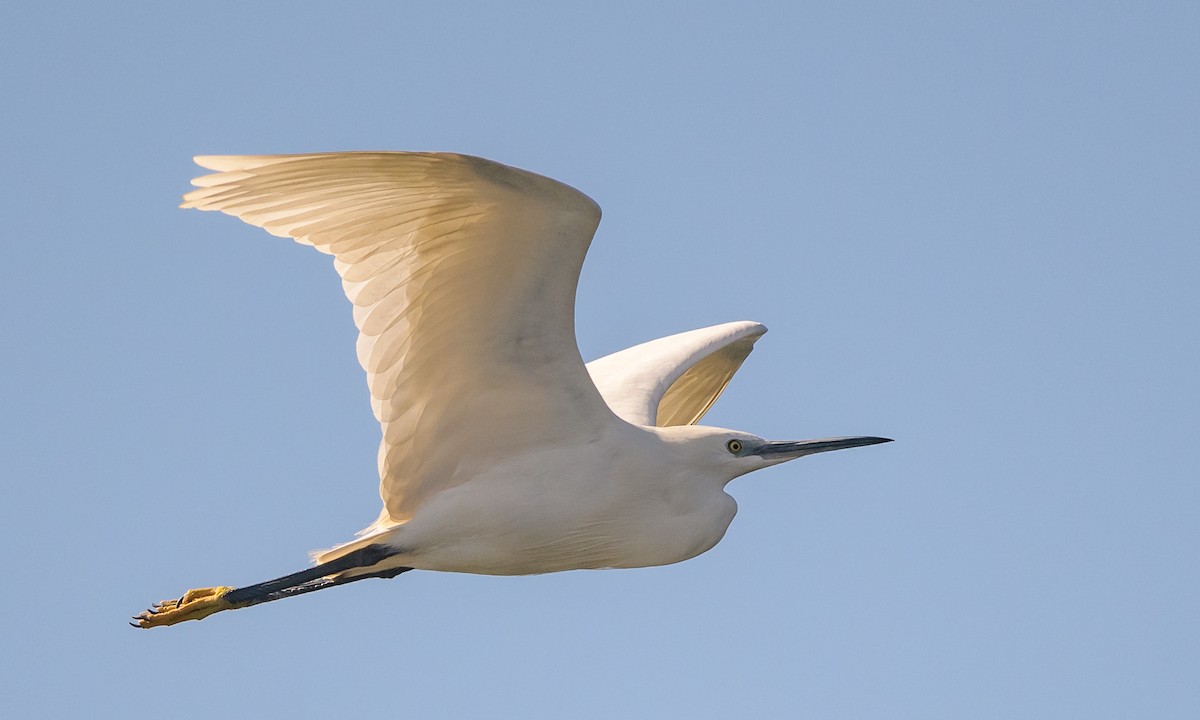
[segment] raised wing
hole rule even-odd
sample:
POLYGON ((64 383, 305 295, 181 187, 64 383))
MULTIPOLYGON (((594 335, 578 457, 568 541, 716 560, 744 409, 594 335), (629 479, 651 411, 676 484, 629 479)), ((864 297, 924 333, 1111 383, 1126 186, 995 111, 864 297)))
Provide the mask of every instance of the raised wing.
POLYGON ((677 334, 641 344, 595 360, 586 365, 595 384, 614 413, 631 423, 647 426, 694 425, 711 407, 751 351, 756 340, 767 331, 764 325, 743 320, 677 334))
POLYGON ((199 188, 185 195, 182 207, 220 211, 333 255, 359 331, 358 358, 367 375, 374 411, 383 428, 379 465, 385 524, 406 522, 427 498, 470 477, 472 472, 528 445, 594 435, 601 423, 615 421, 587 374, 574 335, 574 299, 580 268, 601 214, 597 205, 582 193, 547 178, 475 157, 432 153, 334 153, 309 155, 197 157, 196 163, 215 172, 192 181, 199 188))

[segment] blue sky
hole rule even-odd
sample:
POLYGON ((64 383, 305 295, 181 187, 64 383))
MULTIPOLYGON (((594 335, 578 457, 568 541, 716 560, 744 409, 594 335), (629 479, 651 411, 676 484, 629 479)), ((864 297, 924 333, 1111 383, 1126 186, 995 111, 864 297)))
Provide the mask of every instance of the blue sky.
POLYGON ((1193 3, 474 3, 113 3, 46 3, 0 8, 0 79, 7 273, 0 287, 0 443, 4 459, 0 535, 7 552, 0 696, 12 717, 459 717, 1192 718, 1200 715, 1200 495, 1196 435, 1200 427, 1200 201, 1200 9, 1193 3), (809 458, 734 481, 740 512, 723 543, 697 559, 668 568, 497 578, 414 572, 150 633, 129 629, 126 616, 191 586, 251 583, 303 567, 308 550, 340 542, 376 515, 375 426, 353 350, 354 328, 329 258, 221 216, 176 210, 198 154, 302 152, 355 149, 445 150, 477 154, 564 180, 594 197, 606 211, 579 286, 579 345, 587 359, 670 332, 745 318, 771 328, 706 422, 780 439, 878 433, 897 443, 809 458))

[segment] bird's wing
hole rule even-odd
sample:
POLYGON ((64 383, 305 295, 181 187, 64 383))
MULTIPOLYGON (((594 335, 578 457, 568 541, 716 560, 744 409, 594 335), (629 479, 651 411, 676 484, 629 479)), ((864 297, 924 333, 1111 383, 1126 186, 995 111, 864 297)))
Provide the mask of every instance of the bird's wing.
POLYGON ((383 428, 379 465, 385 522, 404 523, 426 499, 525 445, 595 436, 604 423, 616 421, 589 378, 574 338, 574 301, 579 272, 601 212, 586 195, 551 179, 475 157, 432 153, 333 153, 308 155, 197 157, 196 163, 215 172, 195 180, 181 207, 220 211, 332 255, 359 330, 357 355, 367 374, 374 412, 383 428))
POLYGON ((630 423, 648 426, 694 425, 708 411, 751 351, 755 342, 767 330, 762 324, 745 321, 724 324, 682 333, 647 342, 592 361, 586 366, 595 384, 613 412, 630 423))

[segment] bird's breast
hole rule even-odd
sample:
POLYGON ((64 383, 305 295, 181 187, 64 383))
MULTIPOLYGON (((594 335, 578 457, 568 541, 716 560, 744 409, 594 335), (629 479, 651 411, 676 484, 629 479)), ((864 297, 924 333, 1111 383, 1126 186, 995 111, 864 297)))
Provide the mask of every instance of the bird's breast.
POLYGON ((669 470, 642 474, 609 457, 582 464, 578 454, 570 464, 555 468, 544 460, 535 466, 501 468, 439 494, 422 507, 396 538, 396 543, 412 550, 408 563, 422 569, 505 575, 532 574, 578 569, 657 566, 683 561, 707 551, 719 542, 736 513, 736 502, 717 484, 669 470))

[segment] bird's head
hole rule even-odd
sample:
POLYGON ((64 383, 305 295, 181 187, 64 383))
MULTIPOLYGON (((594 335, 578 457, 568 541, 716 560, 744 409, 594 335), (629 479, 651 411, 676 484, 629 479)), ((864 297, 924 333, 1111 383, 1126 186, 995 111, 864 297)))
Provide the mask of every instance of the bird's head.
POLYGON ((772 441, 744 432, 707 426, 691 425, 656 428, 660 437, 674 449, 683 462, 709 473, 716 471, 726 482, 752 471, 808 455, 888 442, 892 439, 872 436, 855 436, 793 441, 772 441))

